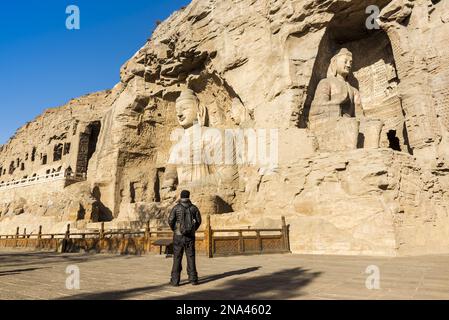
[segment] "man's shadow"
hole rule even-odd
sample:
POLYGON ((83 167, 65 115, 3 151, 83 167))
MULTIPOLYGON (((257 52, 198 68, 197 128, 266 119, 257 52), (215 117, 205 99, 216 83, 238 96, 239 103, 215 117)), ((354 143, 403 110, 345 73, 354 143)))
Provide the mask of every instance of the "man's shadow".
MULTIPOLYGON (((163 284, 159 285, 134 288, 122 290, 115 290, 103 292, 84 293, 66 297, 56 299, 58 300, 117 300, 131 298, 137 295, 142 294, 147 294, 152 292, 156 292, 163 289, 168 287, 168 284, 163 284)), ((235 275, 240 275, 255 271, 262 267, 252 267, 250 268, 236 270, 206 277, 200 279, 199 283, 202 284, 235 275)))
MULTIPOLYGON (((252 267, 244 269, 236 270, 227 272, 220 274, 213 275, 206 277, 201 278, 198 280, 198 284, 201 285, 221 279, 237 275, 240 275, 256 271, 260 269, 261 267, 259 266, 257 267, 252 267)), ((180 286, 189 284, 189 281, 182 281, 183 282, 179 284, 182 285, 180 286)))

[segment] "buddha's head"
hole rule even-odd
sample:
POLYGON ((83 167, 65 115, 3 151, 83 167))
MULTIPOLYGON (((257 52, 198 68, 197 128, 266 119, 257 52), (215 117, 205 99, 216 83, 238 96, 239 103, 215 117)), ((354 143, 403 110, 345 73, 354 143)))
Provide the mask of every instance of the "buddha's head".
POLYGON ((345 80, 351 72, 352 68, 353 59, 352 58, 352 54, 348 49, 344 48, 342 48, 331 60, 331 61, 328 72, 328 77, 332 76, 333 77, 337 77, 337 75, 341 75, 345 80))
POLYGON ((191 127, 195 124, 199 122, 203 125, 205 125, 204 120, 204 111, 200 106, 199 100, 193 91, 189 89, 185 89, 187 90, 182 91, 179 97, 176 101, 176 111, 178 123, 185 129, 187 129, 191 127))

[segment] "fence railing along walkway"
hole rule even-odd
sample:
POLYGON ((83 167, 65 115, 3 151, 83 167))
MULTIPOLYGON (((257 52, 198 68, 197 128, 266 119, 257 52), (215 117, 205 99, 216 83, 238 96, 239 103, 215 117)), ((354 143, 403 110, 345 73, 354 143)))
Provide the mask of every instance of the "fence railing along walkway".
MULTIPOLYGON (((170 243, 174 233, 170 230, 164 229, 151 229, 149 221, 144 230, 115 230, 105 231, 103 222, 100 229, 92 232, 72 233, 68 224, 66 233, 54 234, 44 234, 40 226, 38 234, 27 234, 26 228, 21 235, 18 227, 15 235, 0 235, 0 248, 26 248, 44 250, 52 250, 64 253, 78 252, 82 251, 100 253, 140 254, 161 252, 161 240, 165 240, 166 249, 170 249, 170 243)), ((289 237, 289 226, 284 222, 286 218, 282 217, 282 227, 277 229, 212 229, 209 216, 207 216, 206 228, 201 232, 197 232, 196 240, 196 247, 198 252, 206 254, 208 257, 249 254, 286 253, 290 252, 289 237)))
POLYGON ((0 184, 0 189, 10 189, 29 186, 47 182, 62 180, 81 181, 86 180, 86 174, 81 173, 65 172, 56 172, 44 175, 36 176, 18 180, 6 182, 0 184))

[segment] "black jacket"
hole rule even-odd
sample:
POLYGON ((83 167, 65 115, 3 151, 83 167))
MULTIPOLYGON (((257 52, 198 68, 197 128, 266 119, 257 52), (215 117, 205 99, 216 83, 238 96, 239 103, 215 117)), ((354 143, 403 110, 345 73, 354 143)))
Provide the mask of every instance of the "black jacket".
MULTIPOLYGON (((185 211, 189 208, 195 222, 195 232, 199 228, 202 222, 201 215, 199 209, 194 205, 193 205, 189 199, 181 199, 176 206, 172 209, 168 219, 168 223, 172 231, 174 231, 175 235, 182 235, 180 229, 180 220, 182 222, 185 211)), ((195 233, 193 231, 190 237, 195 237, 195 233)))

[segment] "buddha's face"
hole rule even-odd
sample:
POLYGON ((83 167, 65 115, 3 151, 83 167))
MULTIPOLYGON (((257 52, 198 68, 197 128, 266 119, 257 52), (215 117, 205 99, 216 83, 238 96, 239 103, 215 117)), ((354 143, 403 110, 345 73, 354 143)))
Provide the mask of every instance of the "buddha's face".
POLYGON ((342 75, 340 76, 346 77, 348 76, 352 69, 352 57, 349 55, 340 55, 342 56, 338 56, 336 60, 336 70, 337 74, 342 75))
POLYGON ((178 123, 185 129, 192 127, 197 120, 197 113, 196 102, 192 100, 182 100, 176 103, 176 110, 178 123))

